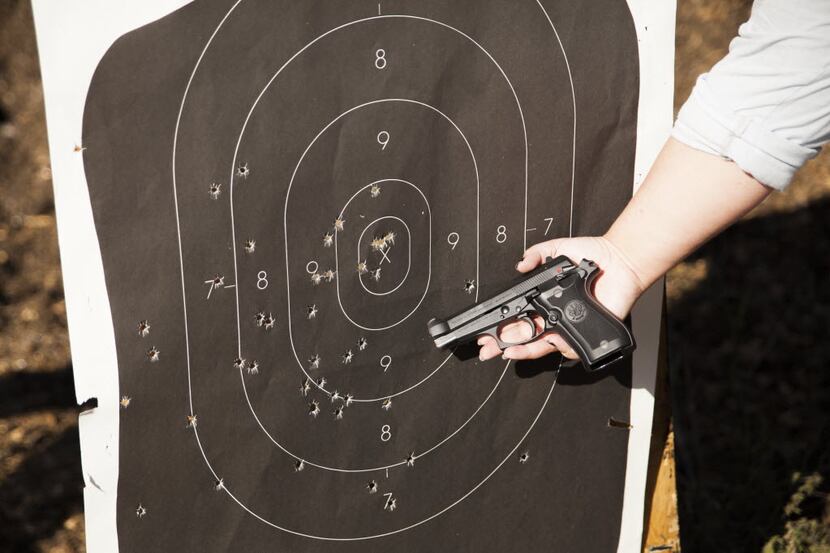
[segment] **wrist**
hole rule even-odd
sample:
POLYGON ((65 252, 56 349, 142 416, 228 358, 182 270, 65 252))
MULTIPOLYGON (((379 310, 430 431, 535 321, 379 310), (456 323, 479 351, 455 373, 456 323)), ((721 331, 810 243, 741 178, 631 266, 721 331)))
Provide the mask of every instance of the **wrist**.
POLYGON ((620 236, 615 234, 612 227, 603 237, 604 242, 605 241, 612 253, 629 272, 634 285, 637 289, 638 295, 641 294, 663 274, 653 269, 649 270, 649 265, 646 260, 639 260, 636 251, 635 243, 620 236))

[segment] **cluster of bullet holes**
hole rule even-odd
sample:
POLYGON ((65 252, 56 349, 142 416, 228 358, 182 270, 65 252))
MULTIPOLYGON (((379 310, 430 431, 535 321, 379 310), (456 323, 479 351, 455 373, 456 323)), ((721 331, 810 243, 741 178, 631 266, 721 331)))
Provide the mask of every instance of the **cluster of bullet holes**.
POLYGON ((255 322, 257 327, 260 327, 267 331, 273 329, 276 323, 275 317, 271 313, 265 314, 265 312, 259 311, 255 316, 255 322))
MULTIPOLYGON (((354 403, 354 398, 352 394, 342 394, 336 390, 328 394, 331 404, 336 404, 332 412, 335 420, 342 420, 345 413, 345 408, 350 406, 354 403)), ((307 403, 307 412, 311 417, 316 419, 322 411, 320 403, 317 399, 313 399, 307 403)), ((306 377, 301 384, 299 390, 302 397, 307 397, 312 388, 312 381, 306 377)), ((325 378, 321 377, 316 380, 316 384, 319 389, 325 391, 326 382, 325 378)))
POLYGON ((240 371, 244 369, 250 375, 255 375, 259 374, 260 366, 258 361, 254 359, 249 360, 239 357, 234 360, 233 365, 235 369, 240 371))
POLYGON ((315 286, 320 284, 324 281, 329 282, 333 282, 336 273, 333 269, 329 269, 324 272, 316 272, 311 273, 310 277, 311 281, 315 286))

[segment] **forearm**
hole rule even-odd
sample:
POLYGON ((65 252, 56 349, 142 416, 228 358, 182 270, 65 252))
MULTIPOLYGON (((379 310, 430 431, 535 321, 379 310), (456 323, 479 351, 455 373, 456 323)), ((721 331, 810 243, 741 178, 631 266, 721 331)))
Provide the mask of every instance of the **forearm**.
POLYGON ((654 163, 648 176, 630 202, 608 231, 606 237, 619 251, 638 277, 643 288, 647 287, 694 250, 756 206, 770 193, 769 189, 744 172, 734 163, 694 149, 670 138, 654 163))

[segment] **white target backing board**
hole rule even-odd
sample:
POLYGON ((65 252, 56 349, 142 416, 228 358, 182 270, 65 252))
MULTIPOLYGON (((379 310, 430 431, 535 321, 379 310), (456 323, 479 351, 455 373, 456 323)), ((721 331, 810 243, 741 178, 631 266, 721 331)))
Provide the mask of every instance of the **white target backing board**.
POLYGON ((631 317, 639 348, 633 358, 591 375, 552 356, 533 363, 486 362, 434 348, 425 323, 495 293, 515 278, 514 265, 526 247, 547 238, 603 233, 644 175, 670 128, 674 4, 617 0, 420 0, 206 0, 189 3, 34 0, 78 400, 97 398, 98 407, 80 416, 88 545, 90 553, 146 551, 539 551, 631 552, 640 550, 661 295, 659 285, 647 293, 631 317), (630 423, 631 427, 609 426, 609 419, 630 423))

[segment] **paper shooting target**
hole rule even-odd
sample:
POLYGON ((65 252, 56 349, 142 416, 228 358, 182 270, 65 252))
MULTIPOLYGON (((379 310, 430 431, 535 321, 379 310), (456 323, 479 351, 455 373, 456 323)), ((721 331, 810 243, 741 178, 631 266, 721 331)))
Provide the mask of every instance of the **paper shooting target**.
POLYGON ((499 359, 483 363, 434 348, 425 323, 496 292, 515 277, 514 266, 527 246, 553 237, 602 232, 630 196, 637 101, 637 43, 624 1, 309 1, 243 0, 194 3, 117 41, 99 66, 89 92, 84 121, 84 159, 115 325, 122 396, 118 524, 120 551, 507 551, 511 550, 610 551, 617 545, 627 433, 606 427, 608 418, 627 419, 631 367, 624 362, 601 375, 585 375, 579 367, 561 369, 558 356, 519 366, 499 359))

